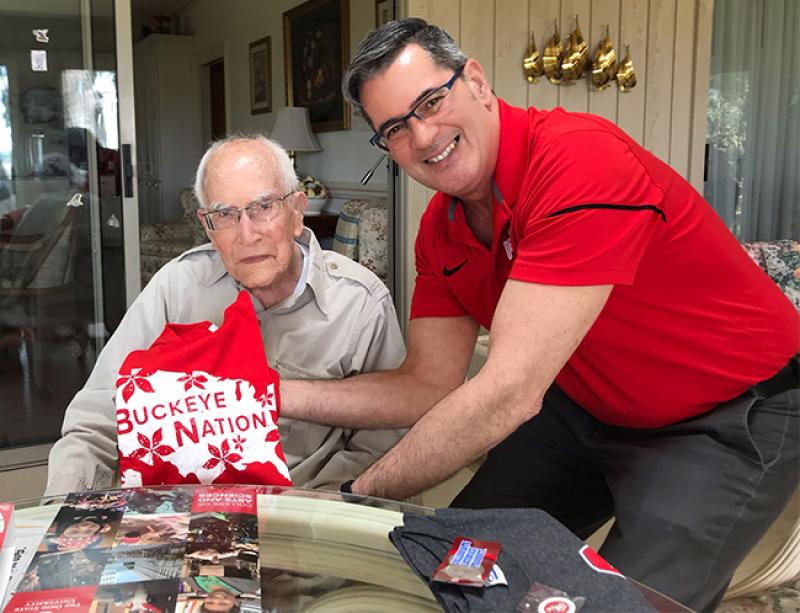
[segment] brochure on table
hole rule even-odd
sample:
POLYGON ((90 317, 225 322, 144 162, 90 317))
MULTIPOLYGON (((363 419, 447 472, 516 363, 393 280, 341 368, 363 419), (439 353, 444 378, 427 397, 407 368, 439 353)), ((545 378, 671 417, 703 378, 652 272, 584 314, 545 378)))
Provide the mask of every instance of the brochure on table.
POLYGON ((11 572, 13 562, 15 533, 14 526, 13 504, 7 503, 0 503, 0 603, 7 589, 11 572))
POLYGON ((214 610, 239 610, 244 613, 261 611, 259 548, 257 513, 257 493, 255 488, 230 486, 226 487, 176 488, 168 490, 142 488, 105 493, 89 492, 68 495, 60 508, 53 508, 51 516, 28 522, 27 535, 18 535, 17 566, 11 578, 13 593, 4 605, 4 612, 18 613, 127 610, 193 612, 215 603, 214 610))

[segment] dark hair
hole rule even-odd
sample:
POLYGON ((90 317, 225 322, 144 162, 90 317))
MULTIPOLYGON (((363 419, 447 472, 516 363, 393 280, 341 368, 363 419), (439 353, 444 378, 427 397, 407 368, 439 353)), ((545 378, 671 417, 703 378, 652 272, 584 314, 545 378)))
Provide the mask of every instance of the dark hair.
POLYGON ((408 44, 417 44, 426 51, 437 66, 454 70, 466 64, 467 57, 448 33, 437 26, 428 24, 425 20, 416 17, 390 21, 369 33, 359 46, 343 77, 342 90, 345 97, 351 104, 356 112, 360 113, 373 127, 361 104, 361 88, 366 81, 385 70, 408 44))

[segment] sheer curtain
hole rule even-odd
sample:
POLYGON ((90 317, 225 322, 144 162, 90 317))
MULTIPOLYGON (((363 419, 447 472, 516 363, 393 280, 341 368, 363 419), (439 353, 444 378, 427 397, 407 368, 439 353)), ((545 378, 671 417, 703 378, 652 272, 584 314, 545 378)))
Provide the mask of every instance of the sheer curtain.
POLYGON ((800 239, 800 2, 796 0, 715 0, 707 132, 708 164, 704 195, 740 239, 749 241, 788 238, 800 239))

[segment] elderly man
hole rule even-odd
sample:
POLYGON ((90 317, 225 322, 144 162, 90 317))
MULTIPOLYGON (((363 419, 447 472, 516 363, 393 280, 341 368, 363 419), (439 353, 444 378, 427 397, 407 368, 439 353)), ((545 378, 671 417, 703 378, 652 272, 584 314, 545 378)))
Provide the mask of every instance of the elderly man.
MULTIPOLYGON (((164 266, 136 299, 100 356, 84 388, 78 392, 68 407, 63 424, 63 437, 55 444, 50 455, 47 494, 111 487, 115 482, 117 458, 114 394, 117 370, 129 352, 148 347, 168 323, 187 323, 207 320, 220 325, 224 310, 243 288, 250 293, 262 331, 268 362, 284 378, 341 378, 359 372, 396 367, 404 358, 404 347, 389 291, 373 273, 339 254, 322 250, 312 233, 302 225, 306 196, 297 190, 297 179, 287 154, 275 143, 259 136, 233 137, 213 144, 199 163, 195 189, 201 207, 197 214, 212 243, 188 251, 164 266)), ((279 424, 282 445, 294 484, 314 488, 338 487, 341 482, 357 477, 401 438, 402 430, 358 431, 281 418, 279 424)))
POLYGON ((417 275, 408 331, 408 355, 400 369, 334 382, 288 381, 281 388, 284 414, 349 427, 414 425, 402 442, 349 486, 356 493, 401 498, 430 486, 488 451, 488 459, 453 504, 468 507, 539 506, 584 538, 613 516, 616 522, 600 553, 624 572, 702 611, 715 607, 738 564, 781 511, 798 485, 800 319, 778 287, 754 264, 708 204, 684 179, 608 121, 592 115, 514 108, 496 97, 479 62, 466 57, 446 32, 417 18, 386 23, 362 42, 345 76, 344 91, 374 129, 372 140, 417 181, 437 191, 422 218, 416 244, 417 275), (463 382, 480 325, 492 329, 488 358, 478 376, 463 382), (376 410, 364 410, 377 397, 385 399, 376 410))

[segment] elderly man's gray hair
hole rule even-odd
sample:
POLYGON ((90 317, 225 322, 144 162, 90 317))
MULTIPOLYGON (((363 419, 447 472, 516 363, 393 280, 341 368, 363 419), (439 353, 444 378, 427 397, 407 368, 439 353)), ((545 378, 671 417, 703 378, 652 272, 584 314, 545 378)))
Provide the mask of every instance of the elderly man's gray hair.
POLYGON ((279 186, 283 193, 287 193, 297 188, 299 182, 291 160, 286 152, 280 144, 260 134, 235 134, 216 141, 211 144, 202 157, 198 166, 194 182, 194 193, 200 208, 204 208, 208 206, 205 195, 206 170, 209 161, 217 151, 228 144, 245 141, 253 141, 261 144, 272 153, 275 159, 279 174, 278 180, 279 186))
POLYGON ((342 90, 345 97, 358 112, 374 127, 371 120, 364 111, 361 101, 361 89, 366 81, 387 69, 405 47, 410 44, 417 44, 427 52, 437 66, 454 70, 464 65, 468 59, 450 35, 442 29, 418 18, 409 18, 391 21, 369 33, 359 46, 343 77, 342 90))

